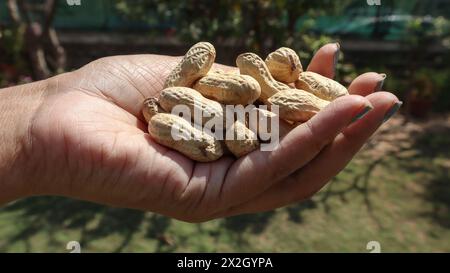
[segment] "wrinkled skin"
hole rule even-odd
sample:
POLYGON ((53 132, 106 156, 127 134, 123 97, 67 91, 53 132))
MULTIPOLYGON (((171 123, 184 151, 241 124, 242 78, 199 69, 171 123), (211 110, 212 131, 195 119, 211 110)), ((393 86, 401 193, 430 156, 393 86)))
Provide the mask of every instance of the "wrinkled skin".
MULTIPOLYGON (((157 95, 162 89, 165 78, 180 58, 155 55, 112 56, 97 60, 76 71, 64 74, 47 80, 24 141, 23 154, 27 155, 28 168, 23 174, 34 177, 20 196, 39 195, 59 195, 111 205, 152 211, 186 221, 195 222, 233 215, 270 210, 309 198, 345 167, 359 149, 382 123, 384 114, 399 100, 389 92, 374 92, 381 77, 378 73, 366 73, 355 79, 349 87, 351 95, 337 99, 308 122, 298 126, 285 137, 275 151, 269 152, 256 151, 238 160, 230 157, 224 157, 213 163, 195 163, 177 152, 156 144, 147 133, 145 121, 140 111, 144 98, 157 95), (363 118, 349 125, 353 118, 367 106, 374 108, 363 118)), ((337 45, 329 44, 319 50, 307 69, 333 78, 333 58, 337 45)), ((220 67, 225 70, 234 68, 220 67)))

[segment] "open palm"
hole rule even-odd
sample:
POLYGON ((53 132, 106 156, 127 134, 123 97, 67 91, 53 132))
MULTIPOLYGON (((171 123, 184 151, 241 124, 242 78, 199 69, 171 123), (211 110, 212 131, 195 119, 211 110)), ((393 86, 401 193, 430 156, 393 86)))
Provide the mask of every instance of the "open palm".
MULTIPOLYGON (((316 192, 343 168, 382 122, 384 115, 399 99, 387 92, 374 92, 382 76, 376 73, 366 73, 355 79, 349 88, 350 93, 355 94, 337 99, 308 122, 297 127, 280 141, 278 148, 271 152, 256 151, 238 160, 230 157, 224 157, 212 163, 197 163, 172 150, 159 145, 148 135, 145 122, 140 111, 144 98, 159 94, 166 76, 179 60, 179 58, 155 55, 135 55, 104 58, 91 63, 79 70, 50 79, 46 94, 35 117, 31 131, 32 143, 30 150, 38 163, 37 168, 45 174, 36 191, 42 194, 55 194, 117 206, 149 210, 187 221, 200 221, 237 214, 269 210, 303 200, 316 192), (350 123, 367 105, 374 108, 364 118, 350 123)), ((333 66, 334 44, 329 44, 320 49, 307 69, 329 76, 334 77, 333 66)))

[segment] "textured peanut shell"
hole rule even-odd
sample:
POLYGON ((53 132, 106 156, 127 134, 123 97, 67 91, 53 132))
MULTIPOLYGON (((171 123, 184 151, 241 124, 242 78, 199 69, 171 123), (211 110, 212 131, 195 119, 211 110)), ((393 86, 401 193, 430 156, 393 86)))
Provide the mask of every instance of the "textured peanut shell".
POLYGON ((214 62, 216 54, 215 48, 210 43, 206 42, 199 42, 191 47, 186 54, 182 59, 178 65, 174 68, 168 76, 164 84, 164 88, 178 86, 192 87, 193 83, 198 79, 202 77, 207 74, 214 62))
POLYGON ((301 73, 298 79, 295 83, 296 88, 307 91, 311 93, 320 98, 331 101, 341 96, 347 95, 349 94, 347 89, 339 83, 333 80, 316 73, 307 71, 301 73))
POLYGON ((159 101, 160 106, 167 112, 171 112, 173 108, 178 105, 185 105, 189 107, 192 119, 194 119, 194 114, 195 108, 198 112, 200 109, 203 113, 202 118, 202 124, 204 124, 208 121, 216 117, 222 119, 224 118, 224 110, 223 106, 219 103, 215 101, 208 99, 204 97, 197 91, 191 88, 185 87, 168 87, 170 88, 163 89, 160 94, 159 101))
POLYGON ((224 141, 227 148, 233 155, 237 157, 241 157, 259 148, 260 145, 256 133, 247 128, 245 124, 238 120, 230 126, 230 130, 234 131, 234 139, 232 140, 225 139, 224 141), (243 137, 240 139, 237 138, 239 132, 243 137))
POLYGON ((194 89, 200 92, 204 96, 210 99, 212 99, 223 104, 232 105, 240 104, 245 105, 250 104, 257 100, 262 92, 258 82, 248 75, 239 75, 227 73, 214 73, 209 73, 196 82, 194 86, 194 89))
POLYGON ((237 69, 226 70, 226 71, 222 69, 218 68, 210 68, 212 69, 208 72, 210 73, 227 74, 240 75, 239 70, 237 69))
POLYGON ((292 121, 298 121, 303 122, 308 120, 322 109, 327 106, 330 102, 319 98, 310 93, 303 90, 295 89, 290 89, 288 90, 284 90, 279 92, 270 98, 269 97, 269 101, 270 105, 277 105, 279 108, 279 114, 281 118, 292 121))
POLYGON ((147 122, 148 123, 152 117, 158 113, 163 112, 165 112, 161 108, 158 103, 158 99, 153 97, 151 97, 146 99, 145 99, 143 103, 142 113, 144 117, 147 122))
POLYGON ((275 80, 270 73, 264 61, 260 57, 253 53, 243 53, 238 56, 236 60, 236 64, 239 69, 241 74, 250 76, 254 78, 259 84, 261 88, 261 93, 260 100, 267 103, 267 99, 281 90, 290 89, 291 87, 275 80))
POLYGON ((286 83, 292 83, 296 81, 303 70, 299 57, 295 51, 289 48, 285 47, 281 47, 267 56, 265 62, 273 78, 279 81, 286 83))
POLYGON ((175 150, 196 161, 201 162, 210 162, 219 159, 223 154, 223 150, 220 141, 216 140, 213 136, 206 134, 192 126, 189 122, 178 116, 166 113, 158 113, 151 118, 148 127, 149 132, 153 140, 162 145, 175 150), (172 126, 176 125, 182 132, 186 132, 191 138, 184 138, 176 141, 172 136, 172 126))

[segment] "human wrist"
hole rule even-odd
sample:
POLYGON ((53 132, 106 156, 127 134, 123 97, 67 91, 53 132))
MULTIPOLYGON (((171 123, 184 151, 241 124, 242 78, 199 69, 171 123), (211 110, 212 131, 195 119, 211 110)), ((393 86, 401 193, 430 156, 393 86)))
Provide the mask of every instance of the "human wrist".
POLYGON ((30 156, 26 154, 26 149, 31 143, 30 131, 33 118, 42 101, 47 84, 47 80, 37 82, 3 89, 0 89, 0 137, 1 141, 0 146, 0 205, 28 195, 32 195, 34 190, 37 179, 32 176, 34 161, 30 160, 30 156))

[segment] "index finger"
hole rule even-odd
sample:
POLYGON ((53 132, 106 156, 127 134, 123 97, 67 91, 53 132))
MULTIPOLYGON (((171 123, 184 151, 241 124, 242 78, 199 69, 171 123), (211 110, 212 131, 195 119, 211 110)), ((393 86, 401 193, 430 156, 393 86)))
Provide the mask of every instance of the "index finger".
POLYGON ((309 71, 317 73, 329 78, 334 78, 335 74, 335 67, 337 63, 339 55, 340 49, 340 45, 337 43, 330 43, 321 47, 316 53, 313 57, 307 69, 309 71))

